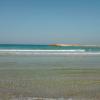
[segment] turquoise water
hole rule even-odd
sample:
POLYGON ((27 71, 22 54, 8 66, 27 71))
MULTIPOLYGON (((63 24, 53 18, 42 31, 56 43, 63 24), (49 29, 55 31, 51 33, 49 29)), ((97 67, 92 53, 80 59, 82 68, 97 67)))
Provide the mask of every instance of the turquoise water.
POLYGON ((68 55, 100 55, 100 47, 98 46, 57 46, 41 45, 27 45, 23 44, 25 45, 13 44, 0 44, 0 55, 9 55, 7 54, 12 55, 34 55, 32 56, 36 55, 34 56, 41 55, 39 56, 44 55, 55 55, 59 56, 68 55))
POLYGON ((79 50, 83 50, 87 52, 100 52, 100 47, 98 46, 99 47, 95 46, 56 46, 42 45, 27 45, 23 44, 25 45, 17 44, 0 44, 0 49, 12 49, 19 50, 17 49, 21 50, 19 49, 26 50, 77 50, 75 51, 79 50))

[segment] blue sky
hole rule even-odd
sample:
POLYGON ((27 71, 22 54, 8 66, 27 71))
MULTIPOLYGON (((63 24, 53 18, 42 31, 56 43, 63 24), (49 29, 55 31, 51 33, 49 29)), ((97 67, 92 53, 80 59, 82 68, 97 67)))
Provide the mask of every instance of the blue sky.
POLYGON ((0 43, 19 43, 24 44, 22 43, 35 44, 39 44, 58 43, 72 43, 91 44, 100 44, 100 0, 0 0, 0 43))

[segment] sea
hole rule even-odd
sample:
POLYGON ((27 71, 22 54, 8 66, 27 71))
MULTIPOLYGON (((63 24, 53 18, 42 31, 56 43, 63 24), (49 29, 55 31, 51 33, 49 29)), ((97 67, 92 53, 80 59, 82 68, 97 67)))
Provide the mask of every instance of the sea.
POLYGON ((89 45, 75 46, 60 46, 40 45, 19 44, 0 44, 0 100, 99 100, 100 98, 100 46, 89 45))
POLYGON ((76 54, 81 54, 85 55, 92 54, 96 55, 97 53, 97 55, 100 54, 100 46, 58 46, 42 45, 29 45, 29 44, 27 45, 23 44, 25 45, 19 44, 0 44, 0 54, 8 54, 23 55, 61 55, 76 54))

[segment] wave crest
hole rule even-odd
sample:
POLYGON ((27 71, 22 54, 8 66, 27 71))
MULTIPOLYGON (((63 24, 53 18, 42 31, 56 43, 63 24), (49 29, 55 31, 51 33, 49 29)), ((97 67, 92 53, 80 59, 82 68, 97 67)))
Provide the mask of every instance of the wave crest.
POLYGON ((79 49, 65 50, 23 50, 17 49, 19 50, 15 49, 10 50, 12 49, 8 50, 10 49, 3 49, 1 50, 0 51, 0 55, 100 55, 100 52, 87 52, 83 49, 79 49))

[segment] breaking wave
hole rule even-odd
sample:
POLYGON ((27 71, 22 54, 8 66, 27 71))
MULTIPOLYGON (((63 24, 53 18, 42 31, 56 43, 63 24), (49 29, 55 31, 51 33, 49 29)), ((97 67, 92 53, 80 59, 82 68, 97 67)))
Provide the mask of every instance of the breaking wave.
POLYGON ((82 49, 78 49, 64 50, 29 50, 15 49, 1 49, 0 51, 0 55, 100 55, 100 52, 87 52, 86 50, 82 49))

